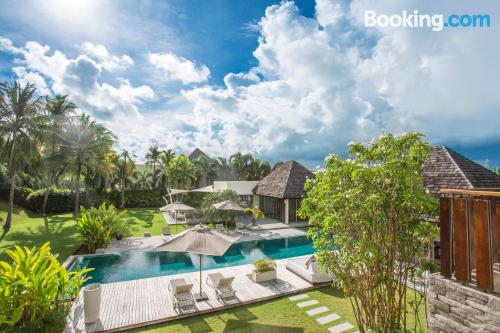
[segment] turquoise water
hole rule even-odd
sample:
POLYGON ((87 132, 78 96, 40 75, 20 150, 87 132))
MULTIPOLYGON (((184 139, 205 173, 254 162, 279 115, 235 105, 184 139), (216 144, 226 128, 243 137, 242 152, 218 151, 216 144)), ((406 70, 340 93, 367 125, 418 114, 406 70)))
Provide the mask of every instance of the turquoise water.
MULTIPOLYGON (((162 276, 195 271, 199 270, 199 255, 185 253, 144 251, 146 252, 130 252, 82 257, 78 257, 71 266, 70 270, 76 269, 77 265, 95 269, 88 275, 92 278, 86 283, 108 283, 162 276)), ((223 256, 203 256, 203 270, 253 263, 256 259, 264 258, 281 259, 315 253, 312 243, 304 236, 294 237, 234 243, 223 256)))

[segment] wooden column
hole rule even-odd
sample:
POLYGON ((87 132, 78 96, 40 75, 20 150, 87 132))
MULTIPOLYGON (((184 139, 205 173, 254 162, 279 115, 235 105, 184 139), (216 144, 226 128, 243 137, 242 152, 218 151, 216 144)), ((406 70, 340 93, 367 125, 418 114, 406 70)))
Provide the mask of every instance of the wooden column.
POLYGON ((474 199, 472 202, 472 222, 474 226, 474 238, 475 242, 476 282, 478 288, 489 290, 493 290, 493 281, 492 262, 489 215, 488 204, 487 200, 474 199))
POLYGON ((440 261, 441 274, 445 277, 450 278, 452 274, 451 263, 451 198, 441 197, 440 200, 440 246, 441 250, 440 261))
POLYGON ((453 199, 452 217, 453 239, 453 263, 456 280, 465 283, 470 282, 470 260, 468 220, 467 199, 460 198, 453 199))

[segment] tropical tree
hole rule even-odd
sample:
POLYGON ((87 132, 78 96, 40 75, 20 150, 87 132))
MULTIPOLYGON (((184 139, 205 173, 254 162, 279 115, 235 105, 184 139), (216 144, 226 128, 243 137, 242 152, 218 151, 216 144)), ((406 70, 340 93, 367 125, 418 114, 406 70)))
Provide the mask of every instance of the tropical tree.
POLYGON ((279 161, 275 163, 272 167, 272 171, 276 170, 278 168, 285 163, 283 161, 279 161))
POLYGON ((492 170, 492 171, 498 175, 500 175, 500 168, 498 165, 497 167, 493 167, 492 170))
POLYGON ((251 155, 249 154, 248 154, 237 153, 230 156, 229 160, 231 164, 233 170, 238 180, 244 180, 248 169, 249 164, 250 164, 253 159, 251 155))
POLYGON ((175 157, 176 156, 172 149, 168 149, 166 150, 161 152, 160 161, 161 166, 163 170, 163 172, 160 179, 161 188, 164 189, 168 188, 169 184, 169 182, 167 174, 167 170, 170 163, 175 157))
POLYGON ((166 170, 167 177, 174 187, 179 188, 189 188, 192 183, 196 180, 196 174, 193 165, 185 155, 179 155, 171 160, 166 170))
POLYGON ((245 212, 248 212, 252 214, 252 225, 256 225, 256 223, 257 219, 262 218, 264 218, 264 213, 260 210, 258 206, 252 206, 254 207, 249 207, 245 208, 245 212))
POLYGON ((59 135, 60 143, 60 149, 59 153, 67 158, 69 164, 74 172, 75 180, 75 203, 74 214, 77 215, 79 211, 80 197, 80 179, 82 175, 82 168, 96 166, 101 164, 105 156, 109 151, 115 140, 115 136, 103 126, 93 120, 87 115, 80 115, 82 116, 72 118, 62 129, 59 135))
POLYGON ((152 175, 149 171, 145 170, 137 172, 134 174, 135 182, 134 186, 136 189, 140 189, 145 190, 150 188, 152 184, 152 175))
POLYGON ((45 122, 45 118, 42 113, 42 104, 41 99, 36 97, 36 89, 33 84, 28 84, 23 87, 16 81, 12 86, 5 82, 0 85, 0 136, 2 139, 2 146, 8 158, 8 163, 10 187, 7 217, 3 228, 6 230, 10 229, 12 218, 12 213, 14 202, 14 194, 16 183, 16 177, 18 169, 22 163, 30 163, 39 156, 39 145, 40 134, 45 122))
POLYGON ((212 205, 216 203, 224 201, 229 200, 241 206, 245 205, 241 199, 234 190, 227 189, 226 190, 218 192, 209 193, 203 197, 201 204, 201 208, 203 215, 207 218, 208 222, 214 223, 215 222, 226 222, 226 228, 228 220, 234 218, 234 213, 222 210, 215 209, 212 205))
POLYGON ((127 150, 123 150, 121 154, 119 155, 117 160, 116 179, 120 189, 121 195, 121 208, 125 208, 125 188, 132 186, 132 179, 134 175, 135 169, 135 164, 131 157, 129 152, 127 150))
POLYGON ((55 158, 57 157, 58 133, 63 125, 67 122, 69 116, 73 115, 77 107, 74 103, 70 102, 67 95, 56 95, 54 98, 46 97, 45 104, 45 111, 47 115, 47 129, 44 133, 44 164, 46 175, 46 188, 42 206, 42 212, 45 216, 46 212, 47 204, 53 179, 60 169, 63 164, 61 159, 55 158))
MULTIPOLYGON (((349 296, 360 332, 408 332, 407 317, 411 304, 420 304, 426 298, 425 291, 417 302, 407 302, 407 283, 424 274, 431 264, 428 250, 437 234, 437 228, 425 221, 422 217, 437 214, 437 200, 429 195, 423 186, 422 165, 432 151, 430 145, 423 141, 420 133, 411 133, 400 136, 385 135, 368 145, 353 144, 348 148, 351 159, 345 160, 334 154, 326 160, 326 168, 306 183, 307 197, 303 199, 299 213, 303 217, 309 217, 310 228, 308 232, 316 246, 319 263, 337 278, 335 283, 349 296)), ((413 308, 416 326, 420 323, 417 309, 413 308)), ((413 331, 422 331, 422 327, 412 327, 413 331)))
POLYGON ((146 158, 146 165, 152 166, 153 167, 152 178, 152 183, 154 189, 156 187, 157 173, 156 167, 158 163, 159 164, 162 153, 158 146, 154 145, 149 147, 148 151, 145 156, 146 158))
POLYGON ((271 171, 271 167, 268 161, 262 161, 259 159, 254 159, 250 161, 249 162, 245 171, 245 179, 250 181, 251 180, 259 180, 263 178, 268 175, 271 171))
POLYGON ((234 180, 235 178, 231 165, 230 161, 227 158, 223 157, 219 157, 215 160, 217 164, 217 178, 221 180, 234 180))
POLYGON ((196 182, 199 187, 202 183, 206 185, 212 183, 215 179, 217 175, 217 162, 214 160, 205 156, 200 156, 192 162, 193 164, 196 176, 196 182))

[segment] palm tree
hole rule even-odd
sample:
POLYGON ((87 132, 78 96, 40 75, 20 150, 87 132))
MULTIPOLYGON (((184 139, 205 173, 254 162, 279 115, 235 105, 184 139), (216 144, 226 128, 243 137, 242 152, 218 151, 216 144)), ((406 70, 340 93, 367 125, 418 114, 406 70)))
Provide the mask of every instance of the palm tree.
POLYGON ((238 180, 244 180, 247 170, 248 167, 253 158, 250 154, 244 154, 238 152, 238 153, 234 154, 230 156, 229 160, 233 169, 238 180))
POLYGON ((121 208, 125 208, 125 188, 131 185, 131 178, 133 177, 135 169, 135 165, 131 157, 130 158, 130 153, 125 149, 118 157, 117 162, 118 166, 117 173, 117 177, 120 185, 121 195, 121 208))
POLYGON ((41 99, 36 97, 36 88, 31 84, 27 84, 23 87, 16 81, 12 86, 5 82, 0 85, 0 136, 3 142, 2 146, 6 151, 6 155, 8 155, 8 163, 10 183, 8 210, 7 217, 3 228, 6 230, 10 229, 12 218, 12 213, 14 202, 14 192, 15 188, 17 171, 21 163, 30 163, 39 153, 39 149, 38 141, 45 119, 41 113, 42 107, 41 99))
POLYGON ((169 180, 167 174, 167 170, 170 163, 175 157, 176 156, 172 149, 168 149, 164 151, 162 151, 160 158, 160 163, 163 170, 163 173, 161 178, 160 181, 162 189, 164 189, 168 188, 169 184, 169 180))
POLYGON ((272 170, 273 171, 280 167, 280 166, 284 164, 284 162, 283 161, 279 161, 277 162, 273 165, 272 170))
POLYGON ((44 140, 45 144, 45 166, 47 174, 46 185, 46 189, 42 206, 42 212, 45 216, 49 196, 53 178, 61 164, 61 159, 55 159, 58 140, 57 133, 63 124, 68 120, 68 116, 73 115, 77 107, 74 103, 67 100, 68 95, 56 95, 54 98, 46 97, 45 108, 48 120, 48 130, 46 131, 44 140))
POLYGON ((498 175, 500 175, 500 166, 496 166, 498 167, 494 167, 493 166, 492 171, 498 175))
POLYGON ((168 166, 166 171, 168 178, 172 183, 172 185, 178 188, 189 188, 192 182, 196 180, 196 176, 194 168, 191 162, 183 155, 179 155, 171 160, 168 166))
POLYGON ((201 156, 193 161, 193 164, 196 176, 196 182, 199 187, 203 182, 204 186, 205 186, 213 182, 217 175, 217 166, 218 166, 216 161, 210 158, 203 156, 201 156))
POLYGON ((62 129, 59 135, 60 143, 60 155, 66 156, 75 173, 75 178, 76 182, 75 187, 75 205, 74 214, 77 215, 79 211, 80 187, 80 180, 82 173, 82 168, 85 167, 89 168, 93 166, 98 166, 102 162, 105 155, 111 148, 116 139, 114 135, 102 125, 94 121, 86 114, 81 116, 72 118, 62 129))
POLYGON ((153 166, 152 181, 153 188, 157 187, 156 186, 156 177, 157 179, 156 166, 158 162, 159 164, 161 154, 162 154, 158 146, 154 145, 149 147, 148 151, 145 156, 146 158, 146 165, 151 165, 153 166))
POLYGON ((271 167, 269 163, 270 162, 265 161, 263 162, 259 159, 253 159, 248 165, 248 166, 246 170, 245 179, 248 180, 260 180, 266 176, 271 172, 271 167))
POLYGON ((146 170, 142 171, 140 171, 135 173, 134 177, 136 180, 134 186, 136 189, 140 189, 145 190, 149 189, 152 183, 151 178, 152 180, 152 174, 146 170))
POLYGON ((217 175, 218 179, 223 180, 234 180, 235 178, 231 165, 228 159, 224 157, 219 157, 216 159, 217 167, 217 175))

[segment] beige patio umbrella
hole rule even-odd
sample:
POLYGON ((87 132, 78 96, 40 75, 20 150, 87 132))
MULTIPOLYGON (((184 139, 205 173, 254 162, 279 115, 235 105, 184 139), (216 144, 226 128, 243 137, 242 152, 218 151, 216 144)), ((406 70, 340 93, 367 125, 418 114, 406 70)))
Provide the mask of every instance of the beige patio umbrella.
POLYGON ((175 202, 160 208, 160 211, 165 212, 171 212, 175 213, 175 224, 177 230, 177 216, 178 212, 191 212, 196 210, 195 208, 179 202, 175 202))
POLYGON ((199 254, 200 262, 200 292, 194 296, 197 301, 207 300, 207 296, 202 292, 202 255, 221 256, 226 252, 231 245, 239 239, 239 236, 225 234, 215 230, 207 228, 206 226, 200 224, 192 228, 185 230, 167 241, 162 245, 155 249, 159 251, 184 252, 199 254))
MULTIPOLYGON (((244 212, 244 208, 243 208, 237 204, 230 200, 226 200, 218 203, 212 204, 212 207, 218 210, 220 210, 235 213, 242 213, 244 212)), ((226 230, 227 228, 227 221, 226 223, 226 230)))

